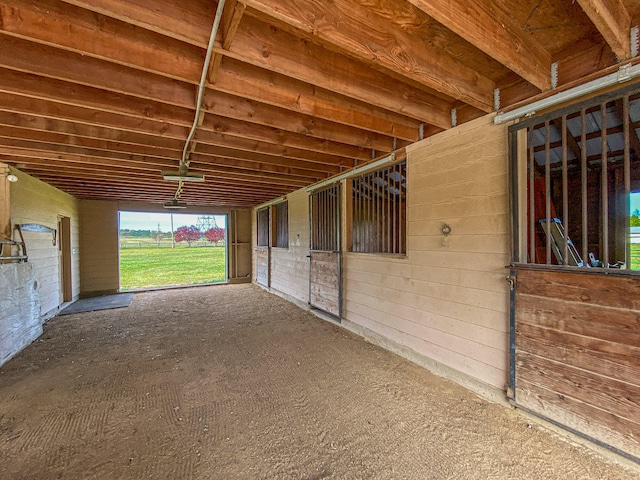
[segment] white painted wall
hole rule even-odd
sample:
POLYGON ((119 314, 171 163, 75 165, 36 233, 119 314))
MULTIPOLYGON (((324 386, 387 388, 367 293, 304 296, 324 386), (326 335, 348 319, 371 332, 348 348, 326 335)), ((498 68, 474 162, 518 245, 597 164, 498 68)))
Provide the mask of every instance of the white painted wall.
MULTIPOLYGON (((80 295, 80 241, 79 200, 35 178, 13 169, 18 177, 18 182, 11 185, 10 196, 11 220, 12 224, 38 223, 58 230, 58 216, 70 217, 71 221, 71 249, 76 252, 72 256, 72 292, 74 301, 80 295)), ((51 233, 23 232, 29 258, 35 269, 41 308, 41 315, 45 317, 56 313, 61 302, 60 268, 58 257, 58 245, 53 245, 51 233)), ((16 232, 14 232, 14 240, 19 240, 16 232)))

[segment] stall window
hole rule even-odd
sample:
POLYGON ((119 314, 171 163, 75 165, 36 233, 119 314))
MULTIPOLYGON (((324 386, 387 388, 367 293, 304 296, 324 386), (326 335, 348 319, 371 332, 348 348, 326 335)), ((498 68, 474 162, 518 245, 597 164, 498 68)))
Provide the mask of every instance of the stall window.
POLYGON ((631 227, 634 205, 632 192, 640 189, 640 86, 600 97, 586 102, 519 123, 510 127, 512 167, 512 193, 514 242, 513 247, 513 262, 520 263, 554 265, 570 267, 640 269, 631 227))
POLYGON ((285 201, 274 206, 275 217, 274 224, 274 246, 281 248, 289 248, 289 236, 288 213, 288 202, 285 201))
POLYGON ((269 246, 269 209, 267 208, 256 211, 257 235, 257 246, 264 247, 269 246))
POLYGON ((351 251, 356 252, 406 254, 406 161, 398 164, 354 178, 352 182, 352 240, 351 251))

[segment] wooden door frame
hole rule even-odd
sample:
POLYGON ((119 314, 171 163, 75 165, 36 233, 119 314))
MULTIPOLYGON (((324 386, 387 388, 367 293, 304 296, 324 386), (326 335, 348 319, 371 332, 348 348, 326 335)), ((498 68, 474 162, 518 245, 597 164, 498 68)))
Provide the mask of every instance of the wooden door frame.
POLYGON ((66 216, 58 215, 58 258, 59 262, 60 294, 60 303, 69 302, 73 300, 72 249, 71 248, 71 218, 66 216))
POLYGON ((336 318, 339 323, 342 317, 343 304, 342 293, 342 254, 343 250, 342 241, 342 193, 344 188, 340 181, 325 188, 310 192, 309 197, 309 255, 306 257, 309 258, 308 305, 312 307, 320 310, 336 318), (312 254, 315 252, 329 252, 325 250, 312 250, 311 246, 312 238, 313 220, 312 207, 313 195, 321 191, 327 190, 334 187, 337 188, 336 215, 336 221, 337 249, 335 252, 337 255, 337 280, 338 302, 338 311, 337 315, 334 314, 314 305, 311 300, 312 274, 312 254))

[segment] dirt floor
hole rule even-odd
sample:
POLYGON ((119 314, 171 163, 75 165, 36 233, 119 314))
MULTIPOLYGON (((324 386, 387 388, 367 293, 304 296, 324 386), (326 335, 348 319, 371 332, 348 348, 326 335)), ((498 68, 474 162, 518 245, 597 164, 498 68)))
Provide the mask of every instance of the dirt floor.
POLYGON ((130 308, 60 316, 49 321, 41 338, 0 369, 0 479, 7 479, 308 479, 631 479, 640 475, 549 432, 515 410, 485 401, 468 391, 252 285, 206 287, 136 294, 130 308))

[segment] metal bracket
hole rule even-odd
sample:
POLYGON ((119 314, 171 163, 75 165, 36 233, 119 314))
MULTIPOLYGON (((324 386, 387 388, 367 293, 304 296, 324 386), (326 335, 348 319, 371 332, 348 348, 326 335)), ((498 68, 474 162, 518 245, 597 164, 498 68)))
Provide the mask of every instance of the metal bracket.
POLYGON ((624 82, 630 79, 631 77, 631 64, 627 64, 627 65, 620 66, 617 73, 617 81, 620 83, 624 82))
POLYGON ((554 61, 551 65, 550 80, 551 78, 551 88, 554 89, 558 87, 558 63, 554 61))

